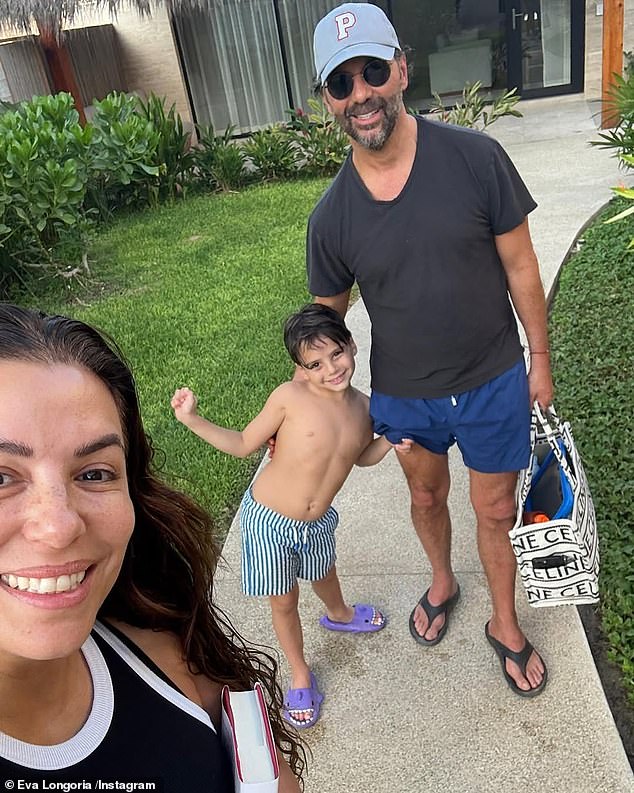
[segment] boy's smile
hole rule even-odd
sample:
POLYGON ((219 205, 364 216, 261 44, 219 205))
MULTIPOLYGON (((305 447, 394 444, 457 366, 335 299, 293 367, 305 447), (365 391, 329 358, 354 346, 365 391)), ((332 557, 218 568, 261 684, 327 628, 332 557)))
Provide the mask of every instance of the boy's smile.
POLYGON ((303 363, 301 370, 306 380, 315 387, 329 391, 342 392, 348 388, 355 370, 355 362, 356 346, 353 341, 343 346, 333 340, 322 337, 314 344, 301 350, 303 363))

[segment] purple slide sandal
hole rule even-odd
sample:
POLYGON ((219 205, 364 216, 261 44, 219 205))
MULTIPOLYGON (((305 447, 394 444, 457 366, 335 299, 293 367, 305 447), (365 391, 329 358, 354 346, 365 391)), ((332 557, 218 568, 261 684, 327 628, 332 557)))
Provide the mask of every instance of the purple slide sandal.
POLYGON ((324 697, 319 690, 317 682, 311 671, 311 684, 310 688, 287 689, 284 704, 284 709, 282 713, 284 720, 297 729, 305 729, 313 726, 319 718, 320 712, 320 706, 324 697), (313 712, 309 718, 304 720, 298 720, 292 714, 293 711, 313 712))
POLYGON ((326 616, 321 617, 320 624, 329 630, 343 632, 360 633, 375 632, 380 630, 385 627, 387 621, 384 615, 372 606, 367 604, 354 604, 354 618, 349 622, 336 622, 331 620, 326 616), (376 618, 380 618, 380 622, 376 622, 376 618))

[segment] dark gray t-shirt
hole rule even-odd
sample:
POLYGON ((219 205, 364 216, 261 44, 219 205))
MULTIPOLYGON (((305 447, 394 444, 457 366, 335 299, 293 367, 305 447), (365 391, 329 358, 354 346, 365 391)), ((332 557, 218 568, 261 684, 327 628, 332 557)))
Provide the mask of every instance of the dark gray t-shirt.
POLYGON ((344 292, 357 282, 372 322, 371 372, 373 389, 396 397, 435 398, 467 391, 501 374, 520 359, 522 350, 508 292, 506 276, 496 249, 494 237, 516 228, 536 205, 508 156, 497 142, 483 133, 418 118, 417 152, 409 178, 398 197, 390 201, 375 201, 361 180, 349 157, 311 214, 308 227, 307 258, 309 289, 314 296, 328 297, 344 292))

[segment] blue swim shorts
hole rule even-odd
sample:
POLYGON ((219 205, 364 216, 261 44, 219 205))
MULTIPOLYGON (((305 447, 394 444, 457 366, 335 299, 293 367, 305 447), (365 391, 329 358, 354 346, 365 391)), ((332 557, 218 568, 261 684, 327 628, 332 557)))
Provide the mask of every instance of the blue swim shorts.
POLYGON ((336 561, 335 532, 339 519, 338 514, 332 506, 319 518, 313 521, 303 521, 291 519, 255 501, 250 488, 246 492, 241 503, 240 518, 242 545, 242 590, 246 595, 257 596, 283 595, 292 590, 299 578, 315 582, 325 577, 336 561))
POLYGON ((531 408, 525 363, 522 358, 516 365, 484 384, 471 390, 446 397, 431 399, 416 399, 395 397, 373 392, 371 396, 370 411, 374 424, 375 433, 386 436, 390 442, 397 443, 403 438, 409 438, 435 454, 446 454, 450 446, 456 442, 468 467, 478 472, 495 473, 518 471, 527 467, 530 456, 530 424, 531 408))

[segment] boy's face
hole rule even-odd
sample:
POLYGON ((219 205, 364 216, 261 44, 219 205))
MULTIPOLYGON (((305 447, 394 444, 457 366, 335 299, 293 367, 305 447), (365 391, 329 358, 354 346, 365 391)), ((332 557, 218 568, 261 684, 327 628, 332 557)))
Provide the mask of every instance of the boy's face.
POLYGON ((355 368, 354 357, 357 351, 356 346, 352 340, 344 346, 330 339, 321 338, 310 346, 304 345, 300 351, 303 364, 300 369, 304 377, 309 383, 318 388, 333 392, 343 392, 349 387, 355 368))

